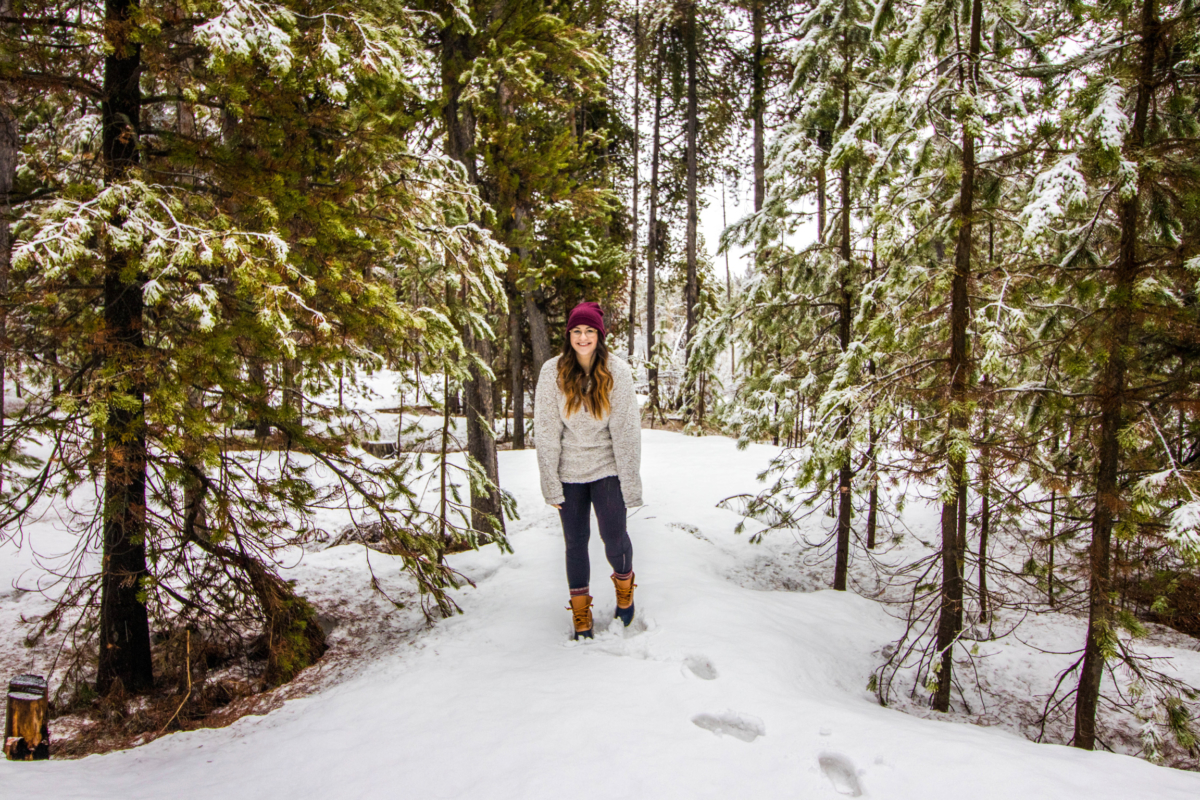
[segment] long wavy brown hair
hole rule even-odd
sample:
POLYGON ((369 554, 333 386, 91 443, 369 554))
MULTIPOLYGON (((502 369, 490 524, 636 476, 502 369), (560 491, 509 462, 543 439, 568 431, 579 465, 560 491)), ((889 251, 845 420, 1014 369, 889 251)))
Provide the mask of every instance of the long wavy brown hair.
POLYGON ((568 333, 558 365, 558 385, 566 397, 565 412, 568 418, 582 408, 588 410, 596 420, 603 420, 611 410, 610 398, 613 385, 613 377, 607 366, 608 351, 603 337, 599 337, 593 359, 591 375, 587 373, 579 363, 568 333))

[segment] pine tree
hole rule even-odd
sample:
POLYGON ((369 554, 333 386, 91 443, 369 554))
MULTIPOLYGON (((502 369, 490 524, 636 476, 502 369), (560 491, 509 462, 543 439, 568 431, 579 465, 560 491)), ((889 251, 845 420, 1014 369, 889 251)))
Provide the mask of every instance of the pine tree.
POLYGON ((445 525, 418 506, 408 486, 412 463, 366 460, 354 444, 372 435, 371 425, 318 398, 348 372, 406 366, 405 354, 420 354, 422 366, 463 378, 462 320, 478 319, 502 289, 496 275, 504 253, 476 224, 481 202, 447 159, 408 148, 428 100, 407 76, 428 64, 418 37, 423 18, 386 2, 334 14, 304 5, 202 4, 183 12, 178 6, 114 1, 103 16, 91 9, 70 17, 49 3, 16 29, 27 61, 4 64, 4 77, 21 95, 22 123, 30 132, 23 149, 11 291, 21 314, 10 322, 10 342, 40 396, 3 431, 4 462, 22 464, 22 478, 4 487, 4 523, 19 526, 23 511, 42 498, 64 498, 100 470, 108 487, 97 517, 79 519, 81 549, 96 527, 109 550, 99 576, 82 575, 62 599, 89 607, 94 591, 105 597, 98 627, 103 648, 97 683, 135 689, 149 684, 148 635, 128 620, 153 618, 156 625, 201 624, 225 635, 258 627, 275 642, 263 677, 269 684, 286 680, 321 653, 324 640, 308 606, 273 572, 274 552, 315 527, 312 511, 333 501, 376 517, 433 609, 454 612, 445 590, 456 578, 441 560, 448 534, 469 545, 477 532, 445 525), (236 427, 270 428, 261 458, 249 458, 236 427), (332 495, 315 472, 318 467, 334 477, 332 495), (470 285, 462 302, 445 290, 470 285), (77 38, 82 47, 59 48, 62 37, 77 38), (50 444, 49 450, 29 449, 34 438, 50 444))
MULTIPOLYGON (((1195 116, 1183 110, 1196 102, 1195 85, 1162 79, 1177 69, 1183 54, 1196 48, 1196 34, 1185 7, 1150 1, 1112 9, 1083 22, 1097 43, 1086 51, 1043 65, 1037 74, 1059 84, 1066 109, 1056 130, 1058 148, 1049 150, 1028 192, 1024 238, 1043 260, 1029 289, 1050 301, 1037 316, 1035 346, 1059 353, 1046 370, 1045 389, 1075 398, 1068 403, 1039 400, 1035 411, 1051 425, 1069 432, 1070 458, 1065 460, 1082 501, 1065 514, 1077 513, 1091 530, 1086 558, 1088 630, 1075 691, 1074 746, 1092 750, 1098 740, 1103 679, 1119 665, 1134 675, 1140 715, 1164 721, 1184 741, 1189 735, 1181 699, 1186 691, 1119 640, 1118 627, 1137 629, 1137 622, 1114 607, 1112 598, 1122 587, 1113 545, 1132 551, 1148 539, 1180 561, 1193 557, 1194 525, 1174 516, 1196 498, 1196 474, 1181 463, 1182 442, 1172 443, 1170 416, 1196 392, 1196 325, 1182 301, 1194 279, 1188 260, 1200 243, 1196 227, 1185 210, 1196 197, 1195 153, 1200 141, 1195 116), (1105 42, 1129 41, 1131 46, 1105 51, 1105 42)), ((1151 756, 1160 745, 1148 741, 1151 756)))

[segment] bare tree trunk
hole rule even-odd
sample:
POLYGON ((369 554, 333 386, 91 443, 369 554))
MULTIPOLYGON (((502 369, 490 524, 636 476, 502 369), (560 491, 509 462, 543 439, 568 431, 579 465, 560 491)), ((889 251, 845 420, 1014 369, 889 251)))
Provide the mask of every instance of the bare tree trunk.
MULTIPOLYGON (((11 211, 10 196, 15 178, 19 136, 17 122, 7 103, 7 98, 0 97, 0 342, 7 341, 7 315, 8 289, 12 249, 10 222, 11 211)), ((5 386, 7 371, 7 350, 0 344, 0 438, 3 433, 6 415, 5 406, 5 386)), ((0 488, 3 488, 3 476, 0 472, 0 488)))
MULTIPOLYGON (((489 492, 471 491, 472 527, 481 532, 503 532, 504 524, 498 487, 498 465, 494 435, 492 429, 494 414, 492 387, 479 365, 472 365, 469 379, 464 387, 465 412, 469 455, 480 464, 494 488, 489 492)), ((446 153, 463 164, 472 183, 480 184, 475 153, 475 118, 471 105, 461 100, 462 86, 458 78, 473 58, 469 36, 452 24, 442 31, 442 83, 445 96, 444 119, 447 131, 446 153)), ((464 341, 482 364, 490 365, 494 359, 491 342, 464 326, 462 333, 464 341)))
POLYGON ((1056 521, 1057 490, 1052 490, 1050 504, 1050 514, 1048 544, 1047 591, 1047 598, 1048 604, 1052 609, 1055 604, 1054 589, 1056 521))
MULTIPOLYGON (((203 482, 194 473, 201 471, 201 466, 193 462, 185 462, 185 466, 194 474, 185 474, 184 483, 184 504, 185 526, 189 526, 189 538, 193 535, 209 539, 211 534, 208 524, 206 494, 203 482)), ((203 409, 203 392, 195 387, 189 387, 187 394, 189 406, 199 410, 203 409)))
POLYGON ((647 306, 646 310, 647 358, 651 365, 648 369, 648 379, 650 386, 650 403, 652 415, 659 407, 658 370, 654 365, 656 325, 656 268, 660 245, 658 237, 659 227, 657 216, 659 193, 659 170, 661 150, 662 88, 662 72, 664 56, 660 30, 655 32, 657 40, 655 64, 654 111, 650 195, 647 249, 647 306))
POLYGON ((518 298, 514 296, 510 300, 509 326, 510 344, 509 364, 510 370, 510 404, 512 416, 512 449, 517 450, 525 450, 523 345, 522 336, 522 314, 518 298))
POLYGON ((633 112, 634 116, 633 169, 632 206, 633 215, 632 242, 630 258, 630 285, 627 354, 631 359, 634 354, 636 325, 638 249, 639 195, 640 181, 639 159, 640 153, 640 106, 641 60, 640 1, 635 6, 634 29, 635 86, 633 112))
MULTIPOLYGON (((967 492, 965 455, 958 446, 967 436, 968 419, 965 409, 969 379, 970 364, 967 346, 967 331, 970 313, 968 287, 971 272, 975 162, 975 138, 965 122, 962 131, 962 174, 959 205, 962 219, 956 242, 954 275, 952 280, 950 304, 950 349, 948 368, 950 385, 948 430, 949 450, 947 458, 948 471, 956 490, 955 498, 942 504, 942 598, 937 633, 937 647, 942 659, 932 708, 944 712, 949 710, 952 683, 953 647, 962 632, 964 585, 963 570, 967 492)), ((977 62, 981 47, 982 0, 973 0, 968 55, 972 67, 963 91, 973 92, 977 76, 977 62)))
MULTIPOLYGON (((838 475, 838 488, 839 496, 835 571, 833 589, 846 590, 847 580, 852 510, 852 481, 853 473, 850 448, 848 443, 851 423, 849 407, 843 407, 838 436, 847 443, 843 453, 838 475)), ((842 296, 839 301, 839 343, 843 353, 849 348, 850 336, 851 298, 847 283, 850 252, 849 239, 849 214, 848 195, 844 194, 843 231, 842 256, 845 261, 842 268, 843 276, 842 296)), ((842 166, 842 192, 848 192, 848 166, 842 166)))
POLYGON ((753 119, 753 162, 754 184, 754 212, 761 211, 765 198, 765 144, 764 127, 765 105, 765 66, 763 48, 764 22, 763 0, 751 0, 751 15, 753 38, 752 91, 751 104, 751 112, 753 119))
MULTIPOLYGON (((867 538, 866 547, 873 550, 877 544, 878 506, 878 497, 879 491, 876 458, 879 432, 872 417, 869 421, 869 438, 867 456, 867 466, 870 471, 870 485, 868 505, 867 528, 867 538)), ((875 361, 871 360, 868 365, 870 375, 874 378, 876 371, 875 361)))
MULTIPOLYGON (((832 145, 832 131, 819 130, 817 134, 818 146, 824 154, 816 172, 817 184, 817 200, 818 204, 817 225, 818 241, 824 242, 827 219, 827 177, 825 165, 825 157, 828 153, 832 145)), ((778 446, 778 434, 776 429, 773 433, 773 444, 778 446)))
POLYGON ((539 302, 540 291, 523 292, 524 307, 530 328, 531 344, 534 362, 533 366, 535 376, 540 374, 543 364, 554 356, 551 346, 547 314, 539 302))
MULTIPOLYGON (((529 328, 531 349, 533 360, 533 382, 536 392, 536 384, 544 363, 553 357, 547 315, 543 305, 544 299, 541 289, 534 289, 521 292, 521 301, 529 328)), ((523 231, 527 229, 529 210, 524 204, 518 203, 514 211, 515 224, 518 230, 523 231)), ((527 263, 529 256, 528 249, 523 245, 518 248, 518 254, 522 263, 527 263)))
MULTIPOLYGON (((142 360, 143 279, 139 276, 127 279, 128 254, 110 248, 106 257, 104 285, 104 331, 102 355, 112 372, 125 377, 116 379, 108 390, 112 392, 105 433, 105 470, 99 654, 96 687, 101 694, 118 685, 129 691, 140 691, 153 685, 148 612, 142 595, 149 577, 146 565, 146 472, 145 385, 142 360)), ((141 70, 140 45, 129 38, 139 8, 135 0, 106 0, 105 12, 106 49, 102 111, 102 156, 107 184, 122 181, 138 159, 138 131, 141 99, 139 76, 141 70)))
MULTIPOLYGON (((988 541, 991 530, 991 504, 990 493, 992 477, 992 453, 990 439, 991 406, 992 400, 988 375, 984 375, 982 383, 984 392, 982 404, 984 413, 980 446, 980 494, 981 498, 980 535, 978 562, 979 619, 980 623, 988 621, 990 613, 987 583, 988 555, 988 541)), ((988 264, 991 269, 995 263, 994 240, 994 221, 988 220, 988 264)))
POLYGON ((827 177, 825 165, 825 160, 832 146, 832 131, 820 129, 817 133, 818 146, 823 154, 821 162, 817 170, 817 190, 818 212, 817 216, 818 240, 823 241, 827 222, 827 177))
POLYGON ((261 439, 270 435, 271 429, 267 411, 270 403, 270 395, 266 377, 266 370, 261 359, 252 356, 248 366, 250 381, 255 390, 260 396, 261 407, 254 412, 255 436, 261 439))
MULTIPOLYGON (((844 591, 847 587, 852 508, 852 482, 853 472, 849 440, 851 432, 851 408, 846 404, 841 410, 841 419, 839 423, 839 438, 845 442, 839 471, 838 486, 839 497, 834 589, 844 591)), ((852 299, 851 282, 851 215, 850 170, 848 162, 843 162, 840 169, 841 216, 840 267, 840 296, 838 300, 838 318, 839 347, 844 356, 849 349, 851 336, 852 299)), ((843 57, 842 126, 849 126, 850 64, 848 42, 843 57)))
MULTIPOLYGON (((763 0, 752 0, 750 8, 752 35, 752 85, 751 89, 752 149, 754 193, 754 209, 756 213, 761 211, 765 198, 765 145, 764 126, 765 104, 765 66, 763 54, 764 15, 763 0)), ((782 367, 782 343, 776 340, 774 356, 777 369, 782 367)), ((777 296, 782 296, 782 263, 777 266, 777 296)), ((779 428, 777 422, 772 428, 772 442, 776 447, 779 443, 779 428)), ((756 270, 761 266, 756 242, 755 259, 756 270)), ((774 403, 776 420, 778 420, 779 403, 777 398, 774 403)))
MULTIPOLYGON (((877 541, 879 488, 877 454, 879 431, 876 425, 874 406, 868 412, 869 440, 867 458, 867 466, 870 471, 870 484, 868 504, 867 533, 867 549, 875 549, 877 541)), ((878 273, 877 250, 877 236, 873 231, 870 273, 871 282, 875 280, 878 273)), ((877 374, 877 364, 872 358, 868 363, 868 372, 873 385, 877 374)), ((873 201, 878 199, 876 194, 873 201)))
POLYGON ((298 422, 303 419, 303 400, 301 391, 297 385, 299 378, 299 359, 285 359, 281 364, 281 378, 282 400, 283 407, 289 411, 295 413, 298 422))
MULTIPOLYGON (((686 277, 684 299, 686 316, 685 339, 685 362, 690 361, 691 350, 696 324, 696 306, 698 302, 697 248, 698 202, 698 69, 696 5, 694 0, 690 0, 687 5, 684 27, 687 84, 686 139, 687 147, 686 170, 686 277)), ((685 405, 690 406, 691 402, 685 399, 685 405)))
MULTIPOLYGON (((1111 538, 1117 512, 1121 504, 1119 474, 1121 454, 1119 436, 1123 424, 1128 348, 1133 326, 1132 308, 1134 287, 1138 276, 1137 243, 1139 232, 1139 191, 1119 204, 1120 242, 1111 296, 1113 304, 1107 341, 1108 356, 1096 389, 1100 410, 1100 424, 1095 447, 1098 455, 1096 493, 1092 521, 1092 539, 1090 549, 1089 613, 1088 630, 1077 693, 1073 745, 1086 750, 1094 749, 1096 737, 1096 716, 1105 661, 1106 640, 1113 635, 1110 575, 1111 538)), ((1154 73, 1154 59, 1161 31, 1155 0, 1143 0, 1141 12, 1140 62, 1134 119, 1129 134, 1127 150, 1137 151, 1144 147, 1154 73)))
MULTIPOLYGON (((732 298, 732 290, 730 260, 729 251, 725 250, 726 286, 727 291, 726 300, 727 306, 731 306, 732 298)), ((731 357, 730 368, 731 383, 736 377, 736 352, 734 338, 732 334, 733 325, 729 326, 730 353, 731 357)), ((726 206, 726 189, 725 184, 723 180, 722 185, 722 223, 723 229, 727 227, 726 206)))
POLYGON ((979 622, 987 622, 990 614, 987 581, 987 563, 988 543, 991 525, 991 505, 990 500, 991 476, 991 449, 988 440, 990 432, 990 419, 986 410, 982 426, 982 440, 980 448, 980 495, 981 499, 980 534, 978 564, 979 622))
MULTIPOLYGON (((471 378, 465 385, 465 410, 468 445, 468 454, 480 464, 493 487, 491 491, 484 493, 472 490, 471 504, 472 512, 472 528, 483 533, 501 533, 505 530, 498 486, 498 462, 495 438, 493 430, 494 412, 492 383, 479 365, 471 365, 471 378)), ((486 365, 493 361, 493 344, 484 337, 477 336, 468 329, 466 335, 468 345, 486 365)))

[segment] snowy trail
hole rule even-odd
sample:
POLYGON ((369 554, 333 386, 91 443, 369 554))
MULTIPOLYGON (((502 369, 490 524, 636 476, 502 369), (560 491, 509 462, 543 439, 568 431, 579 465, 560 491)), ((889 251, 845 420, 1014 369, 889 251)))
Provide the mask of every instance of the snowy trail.
POLYGON ((631 629, 609 628, 614 602, 598 536, 593 536, 592 561, 598 632, 595 642, 570 643, 561 537, 556 514, 540 501, 533 451, 501 453, 501 472, 524 517, 512 525, 515 554, 502 556, 493 549, 457 557, 457 565, 479 585, 459 593, 466 614, 447 621, 337 686, 225 728, 172 735, 133 750, 69 762, 0 765, 0 796, 75 798, 618 798, 952 798, 1194 798, 1200 795, 1200 775, 1161 768, 1133 758, 1034 744, 1002 730, 920 719, 879 707, 865 687, 877 649, 894 637, 897 624, 870 601, 846 592, 765 592, 744 588, 729 577, 753 545, 732 533, 738 517, 713 505, 725 495, 754 488, 753 476, 765 463, 767 447, 738 452, 731 441, 646 431, 643 473, 648 506, 632 517, 639 619, 631 629))

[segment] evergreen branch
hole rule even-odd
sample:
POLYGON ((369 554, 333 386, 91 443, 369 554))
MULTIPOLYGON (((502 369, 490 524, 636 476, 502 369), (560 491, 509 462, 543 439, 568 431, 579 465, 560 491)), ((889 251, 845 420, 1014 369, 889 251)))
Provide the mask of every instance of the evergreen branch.
POLYGON ((0 24, 18 26, 22 28, 38 27, 42 26, 55 27, 83 30, 98 33, 102 30, 101 26, 74 22, 61 17, 15 17, 8 15, 0 15, 0 24))
POLYGON ((96 84, 83 78, 67 75, 55 75, 44 73, 25 71, 19 71, 13 75, 7 76, 6 81, 35 88, 58 88, 71 90, 98 102, 105 100, 105 94, 102 88, 96 84))

